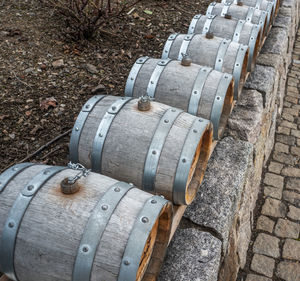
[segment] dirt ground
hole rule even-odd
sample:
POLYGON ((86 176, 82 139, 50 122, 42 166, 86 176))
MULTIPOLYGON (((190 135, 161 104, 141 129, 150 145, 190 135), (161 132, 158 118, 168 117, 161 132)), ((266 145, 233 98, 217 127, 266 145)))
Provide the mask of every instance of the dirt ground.
POLYGON ((210 1, 204 0, 145 0, 137 4, 134 11, 129 15, 127 13, 111 20, 102 30, 97 37, 90 41, 75 42, 66 35, 66 26, 62 17, 38 1, 20 0, 0 0, 0 7, 0 161, 0 172, 17 162, 24 160, 42 162, 46 164, 65 165, 68 161, 68 145, 70 136, 68 132, 72 127, 82 106, 88 98, 96 94, 102 94, 123 95, 124 87, 131 67, 137 58, 144 55, 155 57, 160 57, 165 42, 169 35, 175 32, 186 33, 191 19, 197 13, 204 13, 210 1), (33 157, 29 156, 34 152, 54 138, 65 133, 63 137, 33 157), (150 10, 152 14, 146 14, 144 10, 150 10))

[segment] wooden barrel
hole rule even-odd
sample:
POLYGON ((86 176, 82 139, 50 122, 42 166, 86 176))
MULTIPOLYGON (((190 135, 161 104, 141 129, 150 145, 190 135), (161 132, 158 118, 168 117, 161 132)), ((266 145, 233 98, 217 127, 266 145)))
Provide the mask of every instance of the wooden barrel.
POLYGON ((163 50, 162 59, 168 59, 181 60, 183 54, 187 54, 192 60, 192 62, 197 64, 211 67, 219 71, 229 73, 233 75, 235 83, 234 88, 235 99, 238 99, 246 79, 249 51, 248 46, 236 43, 226 39, 214 36, 206 38, 206 36, 201 34, 191 34, 187 35, 183 34, 171 34, 168 39, 163 50))
POLYGON ((271 12, 263 11, 264 10, 255 9, 255 7, 251 7, 243 5, 238 5, 231 3, 222 3, 212 2, 208 7, 206 14, 207 16, 216 15, 225 17, 226 15, 230 15, 234 18, 244 20, 247 22, 261 26, 262 33, 265 38, 268 31, 271 26, 271 22, 270 20, 272 15, 271 12))
POLYGON ((132 183, 146 191, 164 196, 179 205, 190 204, 194 198, 204 175, 212 144, 212 127, 210 122, 166 105, 152 101, 149 111, 142 111, 138 109, 138 100, 126 97, 104 96, 95 96, 85 104, 77 119, 72 132, 70 144, 70 158, 72 162, 80 163, 96 172, 124 181, 132 183))
POLYGON ((46 166, 42 164, 25 163, 14 166, 0 175, 0 268, 11 280, 28 281, 67 281, 71 280, 75 281, 92 280, 112 281, 155 280, 160 268, 167 245, 172 219, 172 204, 159 196, 154 196, 123 182, 119 182, 115 180, 99 174, 91 173, 75 182, 76 187, 80 191, 68 195, 61 192, 62 181, 75 177, 79 171, 63 167, 46 166))
POLYGON ((128 77, 125 90, 125 96, 132 97, 149 96, 159 102, 179 108, 189 113, 212 121, 214 130, 214 138, 218 139, 223 135, 232 106, 234 93, 234 83, 232 75, 214 70, 209 67, 204 67, 196 64, 192 64, 184 67, 180 61, 167 59, 163 60, 146 57, 141 57, 134 64, 128 77))
POLYGON ((262 37, 262 34, 260 26, 249 23, 243 20, 231 19, 233 18, 228 19, 224 17, 212 15, 213 16, 207 16, 199 14, 194 17, 190 24, 188 34, 198 33, 203 34, 212 33, 216 36, 231 40, 234 42, 237 42, 241 44, 248 45, 250 49, 249 54, 248 66, 248 70, 251 71, 252 67, 255 63, 258 52, 260 49, 260 45, 262 37))
POLYGON ((225 3, 231 3, 239 5, 244 5, 252 7, 255 7, 256 9, 263 10, 269 12, 272 16, 271 20, 270 18, 270 23, 273 24, 273 20, 274 20, 279 8, 279 1, 277 0, 272 1, 266 0, 241 0, 243 1, 237 0, 223 0, 220 2, 225 3))

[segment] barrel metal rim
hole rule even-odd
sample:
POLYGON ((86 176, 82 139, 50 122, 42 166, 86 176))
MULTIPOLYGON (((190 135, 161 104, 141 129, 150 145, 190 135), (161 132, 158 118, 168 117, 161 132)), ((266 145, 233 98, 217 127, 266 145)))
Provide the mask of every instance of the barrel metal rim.
POLYGON ((221 16, 224 17, 225 17, 226 14, 228 14, 229 9, 231 5, 231 3, 224 3, 224 5, 221 12, 221 16))
POLYGON ((188 52, 189 46, 193 38, 196 34, 195 33, 193 34, 189 34, 185 36, 183 41, 182 42, 179 52, 178 57, 177 59, 180 60, 184 57, 183 56, 187 54, 188 52))
POLYGON ((173 60, 169 59, 162 59, 158 61, 156 66, 154 70, 153 71, 148 84, 146 92, 149 97, 154 98, 158 82, 159 82, 161 75, 165 69, 165 67, 173 60))
POLYGON ((168 38, 164 46, 164 49, 163 50, 161 59, 167 59, 169 56, 170 51, 173 44, 175 40, 179 34, 180 33, 173 33, 175 34, 171 34, 168 38))
POLYGON ((215 140, 219 140, 220 139, 219 132, 219 127, 224 104, 226 98, 227 90, 230 84, 231 83, 232 83, 233 78, 232 74, 224 73, 219 83, 212 108, 211 112, 210 119, 213 124, 213 135, 215 140))
POLYGON ((249 40, 249 44, 248 45, 250 50, 249 53, 249 58, 248 71, 251 71, 251 67, 253 63, 252 62, 255 54, 254 53, 257 39, 259 41, 258 44, 259 45, 258 48, 259 48, 261 40, 261 38, 258 38, 258 35, 262 33, 259 25, 253 25, 253 26, 249 40))
POLYGON ((132 67, 126 82, 125 91, 125 96, 130 97, 134 96, 133 95, 134 86, 139 72, 143 65, 149 58, 148 56, 145 56, 138 58, 132 67))
POLYGON ((254 13, 256 10, 254 7, 249 7, 248 10, 246 17, 246 22, 252 23, 252 21, 254 13))
POLYGON ((189 203, 186 199, 186 187, 190 170, 193 162, 195 153, 199 143, 205 132, 211 125, 211 121, 201 118, 197 117, 191 127, 185 141, 177 167, 173 185, 173 200, 174 204, 182 205, 186 205, 189 203))
POLYGON ((211 15, 212 15, 213 10, 217 3, 218 2, 214 2, 210 3, 208 7, 206 12, 206 16, 211 15))
POLYGON ((155 195, 148 199, 139 213, 134 225, 127 243, 125 249, 122 260, 118 277, 118 281, 129 281, 136 280, 136 276, 139 268, 139 264, 148 238, 155 224, 165 205, 170 204, 169 202, 160 196, 155 195))
POLYGON ((224 38, 220 44, 218 50, 218 51, 215 62, 214 67, 215 70, 222 72, 223 65, 226 55, 228 49, 231 42, 231 40, 224 38))
POLYGON ((86 121, 90 113, 97 103, 105 97, 105 95, 96 95, 89 99, 82 108, 77 118, 72 130, 69 147, 69 153, 71 162, 76 163, 80 162, 79 161, 78 148, 81 135, 83 129, 86 121))
POLYGON ((1 174, 0 175, 0 194, 4 191, 6 187, 9 183, 12 180, 21 172, 30 167, 34 165, 36 165, 36 163, 18 163, 20 164, 16 164, 11 167, 7 169, 1 174))
POLYGON ((159 122, 157 126, 150 145, 148 150, 144 166, 144 170, 142 184, 142 189, 150 192, 154 192, 155 188, 155 179, 160 157, 166 140, 172 127, 174 123, 178 117, 183 111, 183 110, 175 108, 168 108, 164 113, 159 122))
POLYGON ((198 14, 194 16, 191 22, 188 30, 188 34, 191 34, 195 33, 196 26, 199 20, 203 15, 202 14, 198 14))
POLYGON ((216 16, 217 15, 208 15, 207 17, 206 15, 206 20, 203 27, 202 32, 202 34, 205 34, 209 32, 210 30, 211 25, 213 21, 216 16))
POLYGON ((212 71, 213 69, 210 67, 201 67, 198 73, 194 83, 190 98, 187 112, 193 115, 197 115, 199 106, 199 103, 201 99, 203 88, 208 76, 212 71))
POLYGON ((92 272, 93 263, 102 237, 108 224, 111 217, 118 205, 127 193, 130 190, 135 186, 128 184, 124 182, 117 182, 110 187, 101 197, 98 201, 91 214, 86 225, 78 248, 74 266, 73 269, 73 275, 72 280, 75 281, 90 280, 92 272))
POLYGON ((99 125, 95 136, 93 142, 91 157, 92 171, 96 172, 101 173, 102 169, 102 156, 103 150, 107 135, 112 124, 114 119, 119 112, 125 104, 127 104, 131 99, 132 101, 132 97, 122 97, 114 102, 108 109, 101 121, 99 125))
POLYGON ((239 43, 240 36, 245 23, 247 22, 244 20, 237 20, 237 24, 233 35, 232 41, 235 42, 239 43))
POLYGON ((237 100, 239 99, 239 86, 243 68, 243 63, 248 50, 249 49, 248 45, 246 45, 240 44, 240 45, 236 59, 234 64, 233 75, 235 83, 234 88, 234 99, 237 100))
POLYGON ((18 231, 26 211, 32 200, 37 193, 44 184, 51 178, 55 175, 63 170, 68 169, 65 167, 61 167, 57 166, 47 168, 41 171, 28 182, 21 191, 18 196, 11 208, 2 231, 2 236, 0 242, 0 260, 1 268, 8 277, 13 280, 18 280, 15 270, 14 263, 14 255, 18 231))

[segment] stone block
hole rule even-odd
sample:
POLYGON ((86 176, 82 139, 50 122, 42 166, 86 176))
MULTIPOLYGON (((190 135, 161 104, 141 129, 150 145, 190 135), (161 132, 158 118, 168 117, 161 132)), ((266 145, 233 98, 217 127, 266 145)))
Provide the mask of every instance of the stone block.
POLYGON ((230 137, 226 137, 218 143, 209 161, 203 182, 193 203, 188 207, 184 216, 196 224, 212 229, 220 235, 224 241, 224 250, 227 247, 228 235, 231 228, 237 205, 240 200, 245 183, 249 178, 248 173, 252 166, 252 161, 253 146, 249 143, 242 141, 235 140, 230 137))
POLYGON ((296 138, 294 136, 290 136, 278 134, 276 134, 276 142, 279 142, 290 145, 295 145, 296 142, 296 138))
POLYGON ((284 165, 280 163, 272 161, 271 161, 268 167, 269 172, 276 173, 276 174, 280 174, 282 169, 284 165))
MULTIPOLYGON (((295 129, 295 130, 297 129, 297 125, 291 122, 289 122, 284 120, 280 122, 280 126, 282 127, 286 127, 291 129, 295 129)), ((288 113, 286 114, 292 115, 296 113, 295 117, 296 115, 297 117, 298 111, 298 110, 293 111, 293 109, 288 108, 284 108, 283 110, 283 114, 288 113)))
POLYGON ((265 184, 273 186, 279 188, 283 188, 284 182, 284 178, 281 176, 274 174, 270 173, 266 173, 264 178, 264 182, 265 184))
POLYGON ((296 239, 299 237, 300 229, 300 224, 292 222, 292 221, 285 219, 283 219, 279 218, 277 224, 276 224, 274 232, 276 236, 284 238, 292 238, 296 239))
POLYGON ((300 264, 299 262, 295 262, 281 261, 278 265, 277 267, 276 274, 278 277, 286 281, 299 281, 300 279, 300 264))
POLYGON ((300 138, 300 130, 293 130, 292 128, 291 133, 291 135, 296 137, 299 138, 300 138))
POLYGON ((300 156, 300 148, 298 147, 291 147, 291 152, 293 155, 300 156))
POLYGON ((280 257, 279 244, 280 240, 274 236, 262 233, 259 233, 254 243, 253 248, 253 252, 259 254, 268 256, 276 258, 280 257))
POLYGON ((300 261, 300 241, 291 239, 286 239, 286 240, 283 247, 283 258, 286 259, 296 260, 300 261))
POLYGON ((178 229, 175 234, 168 248, 167 252, 161 272, 157 280, 160 281, 172 281, 176 280, 185 281, 217 281, 221 255, 221 241, 207 232, 204 232, 194 228, 188 228, 186 229, 178 229))
POLYGON ((288 154, 289 152, 289 146, 285 144, 279 143, 275 143, 275 151, 284 153, 288 154))
POLYGON ((257 224, 256 228, 260 230, 263 230, 267 232, 272 233, 275 223, 274 221, 269 218, 265 216, 261 215, 258 219, 257 222, 257 224))
POLYGON ((277 199, 279 199, 279 201, 282 197, 282 189, 280 188, 278 188, 270 186, 265 186, 264 189, 264 195, 267 197, 271 197, 277 199))
POLYGON ((260 92, 261 93, 263 97, 264 107, 267 111, 269 110, 272 103, 272 100, 276 98, 277 93, 276 92, 278 88, 278 76, 275 69, 272 67, 264 66, 260 65, 256 65, 255 69, 254 70, 250 75, 244 87, 250 89, 256 90, 260 92))
POLYGON ((285 167, 287 168, 283 168, 281 173, 282 173, 283 176, 296 177, 300 177, 300 169, 292 167, 285 167))
POLYGON ((287 215, 290 219, 296 220, 300 221, 300 208, 297 208, 291 205, 287 206, 289 207, 289 211, 287 215))
POLYGON ((269 33, 267 38, 262 48, 261 53, 265 54, 266 53, 277 54, 282 55, 287 53, 288 41, 288 32, 286 29, 273 27, 269 33))
MULTIPOLYGON (((288 178, 286 184, 286 188, 288 189, 295 190, 299 192, 300 192, 300 178, 288 178)), ((299 170, 299 174, 300 173, 300 169, 296 169, 299 170)), ((299 219, 300 221, 300 218, 299 219)))
POLYGON ((261 130, 261 126, 263 115, 263 101, 262 97, 260 93, 254 90, 243 90, 241 97, 234 108, 228 120, 228 134, 236 138, 252 143, 256 142, 261 130))
POLYGON ((295 192, 290 191, 286 191, 286 189, 283 193, 283 196, 284 200, 285 200, 294 205, 297 207, 300 207, 300 194, 295 192))
POLYGON ((286 206, 279 200, 278 200, 271 198, 266 198, 265 202, 262 208, 262 212, 260 212, 264 215, 274 217, 285 217, 286 211, 286 206))
POLYGON ((286 135, 290 135, 290 128, 283 127, 279 126, 277 129, 277 133, 286 135))
POLYGON ((251 264, 251 270, 264 275, 268 277, 272 277, 273 276, 273 272, 275 265, 275 260, 272 258, 257 254, 256 253, 253 257, 251 264))
POLYGON ((279 152, 275 150, 273 154, 273 160, 277 161, 284 164, 291 165, 295 165, 297 162, 297 158, 294 156, 290 154, 286 153, 279 152))

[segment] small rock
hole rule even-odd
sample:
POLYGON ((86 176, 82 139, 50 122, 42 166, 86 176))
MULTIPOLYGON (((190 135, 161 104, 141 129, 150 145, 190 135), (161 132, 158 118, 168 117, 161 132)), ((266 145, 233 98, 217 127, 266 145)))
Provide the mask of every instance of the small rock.
POLYGON ((26 69, 25 70, 24 72, 28 74, 29 73, 33 73, 34 72, 34 68, 31 67, 26 69))
POLYGON ((64 66, 64 62, 63 59, 58 59, 60 60, 57 60, 53 62, 52 61, 52 66, 55 68, 62 68, 64 66))
POLYGON ((94 94, 101 93, 105 92, 105 86, 103 84, 99 84, 99 85, 92 89, 91 92, 94 94))
POLYGON ((13 133, 11 134, 9 134, 9 136, 11 139, 15 139, 15 134, 13 133))
POLYGON ((86 70, 92 74, 97 74, 99 71, 98 72, 97 67, 91 64, 86 64, 86 70))

